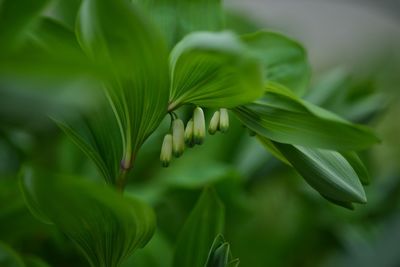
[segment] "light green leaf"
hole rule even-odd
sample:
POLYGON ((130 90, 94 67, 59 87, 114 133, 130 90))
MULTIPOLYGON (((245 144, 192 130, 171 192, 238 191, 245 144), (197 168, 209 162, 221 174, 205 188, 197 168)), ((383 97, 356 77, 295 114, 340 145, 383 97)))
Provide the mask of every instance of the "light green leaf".
POLYGON ((353 124, 323 109, 306 102, 296 97, 283 87, 269 84, 266 93, 264 97, 250 104, 233 109, 240 121, 250 129, 259 135, 277 142, 336 150, 340 150, 347 151, 364 149, 379 141, 371 130, 363 126, 353 124))
POLYGON ((239 264, 239 260, 237 259, 233 259, 230 249, 230 245, 224 239, 221 235, 218 235, 215 239, 211 248, 208 255, 207 261, 204 267, 223 267, 238 266, 239 264))
POLYGON ((309 148, 278 143, 275 142, 274 144, 301 176, 315 189, 322 195, 327 198, 339 202, 346 203, 350 202, 363 203, 367 201, 364 190, 356 172, 348 161, 338 152, 327 150, 309 148))
POLYGON ((91 183, 71 177, 48 177, 45 173, 36 173, 32 176, 26 176, 21 179, 25 191, 31 195, 31 199, 35 199, 38 209, 50 219, 59 230, 72 239, 93 267, 119 267, 123 261, 136 250, 143 247, 152 237, 155 227, 155 217, 151 208, 136 199, 123 197, 108 187, 91 183))
POLYGON ((33 1, 17 0, 2 0, 0 3, 0 54, 7 54, 11 51, 17 50, 25 39, 27 30, 31 28, 37 19, 43 9, 50 0, 37 0, 33 1))
POLYGON ((109 66, 109 73, 104 80, 106 90, 122 135, 123 149, 123 164, 127 169, 131 165, 136 152, 149 135, 156 129, 165 115, 167 110, 169 87, 168 64, 168 55, 166 45, 158 32, 142 15, 131 2, 122 0, 84 0, 80 9, 77 25, 77 33, 79 42, 88 55, 97 63, 109 66))
POLYGON ((215 236, 222 231, 224 220, 224 210, 223 206, 214 190, 207 188, 202 194, 193 210, 186 221, 180 233, 179 232, 173 263, 174 267, 190 266, 193 267, 203 267, 206 262, 209 249, 212 245, 215 236))
POLYGON ((25 267, 25 265, 21 258, 20 257, 17 252, 16 252, 10 247, 6 244, 2 242, 0 242, 0 266, 9 267, 25 267))
POLYGON ((262 73, 260 65, 253 57, 249 56, 247 49, 237 37, 233 33, 229 32, 212 33, 206 32, 197 32, 187 36, 179 43, 175 47, 171 53, 170 60, 170 65, 172 81, 170 97, 169 111, 181 105, 189 103, 205 107, 219 107, 230 108, 253 101, 262 95, 263 88, 262 83, 262 73))
POLYGON ((190 32, 197 31, 216 31, 222 29, 223 23, 222 5, 221 0, 133 0, 137 3, 145 8, 155 22, 166 36, 169 41, 169 43, 173 45, 190 32), (205 17, 204 14, 208 14, 205 17))
POLYGON ((255 33, 249 34, 242 36, 242 40, 250 47, 255 56, 261 60, 265 69, 265 79, 269 81, 280 83, 300 95, 304 93, 308 86, 311 74, 310 66, 307 59, 307 55, 305 49, 297 42, 279 33, 264 31, 260 31, 255 33))

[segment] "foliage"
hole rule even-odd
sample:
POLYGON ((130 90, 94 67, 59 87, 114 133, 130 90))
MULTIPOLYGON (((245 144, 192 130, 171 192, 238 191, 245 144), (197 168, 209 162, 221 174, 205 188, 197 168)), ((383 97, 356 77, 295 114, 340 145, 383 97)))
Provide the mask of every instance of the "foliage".
MULTIPOLYGON (((381 100, 371 91, 366 95, 356 95, 338 108, 328 104, 328 98, 317 88, 309 92, 311 71, 306 52, 300 43, 280 33, 264 30, 242 35, 234 27, 252 27, 251 23, 229 17, 231 24, 225 23, 222 3, 217 0, 172 1, 124 0, 40 1, 17 8, 21 1, 3 0, 0 4, 0 59, 1 113, 8 113, 11 119, 2 119, 0 146, 13 153, 15 165, 10 165, 0 188, 11 195, 0 195, 2 200, 16 199, 16 204, 1 211, 0 216, 8 223, 13 214, 32 215, 48 225, 32 224, 23 235, 39 243, 37 251, 28 251, 58 266, 69 261, 56 255, 72 255, 74 266, 84 266, 84 262, 72 247, 76 247, 91 266, 116 266, 231 267, 239 265, 239 260, 233 257, 231 249, 250 263, 248 251, 240 243, 240 222, 250 217, 247 213, 260 208, 246 196, 256 181, 249 170, 256 164, 267 166, 271 163, 290 167, 324 198, 339 206, 354 210, 354 203, 365 204, 367 200, 363 185, 369 184, 369 171, 359 154, 380 140, 369 127, 350 121, 378 111, 378 104, 368 110, 351 107, 368 97, 369 103, 381 100), (240 150, 239 142, 254 142, 256 149, 251 149, 252 166, 246 165, 246 152, 240 150), (345 106, 354 115, 344 118, 334 113, 345 106), (47 255, 43 251, 54 243, 54 254, 47 255), (253 156, 259 147, 265 148, 270 154, 262 150, 262 157, 253 156), (158 158, 168 170, 160 169, 158 158), (240 163, 234 168, 235 154, 240 163), (68 137, 78 149, 71 145, 64 136, 68 137), (166 256, 165 261, 158 258, 158 254, 166 256), (271 155, 284 164, 271 160, 271 155), (43 240, 34 236, 41 232, 43 240), (246 130, 255 138, 246 137, 246 130)), ((24 239, 19 236, 6 236, 0 246, 0 263, 6 266, 48 266, 42 259, 14 251, 6 242, 18 246, 24 239)), ((344 77, 341 72, 336 72, 318 86, 333 94, 341 90, 335 83, 344 77)), ((261 169, 259 176, 274 174, 261 169)), ((253 225, 251 220, 242 225, 253 225)))

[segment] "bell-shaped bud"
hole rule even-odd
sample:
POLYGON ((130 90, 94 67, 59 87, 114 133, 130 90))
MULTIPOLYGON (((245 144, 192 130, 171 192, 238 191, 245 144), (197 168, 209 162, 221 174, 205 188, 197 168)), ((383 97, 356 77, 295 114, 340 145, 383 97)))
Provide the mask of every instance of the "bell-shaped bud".
POLYGON ((175 157, 179 157, 183 154, 185 146, 185 131, 183 122, 179 119, 175 119, 172 123, 172 139, 173 154, 175 157))
POLYGON ((171 134, 167 134, 164 138, 163 143, 161 148, 160 159, 161 162, 163 167, 168 167, 172 157, 172 145, 173 143, 172 136, 171 134))
POLYGON ((193 147, 194 144, 193 139, 193 119, 190 119, 187 124, 185 129, 184 138, 185 144, 190 147, 193 147))
POLYGON ((193 139, 195 144, 202 144, 204 140, 205 136, 206 127, 205 126, 205 119, 203 110, 199 107, 196 107, 193 114, 193 139))
POLYGON ((219 129, 220 113, 219 111, 216 111, 213 115, 210 121, 209 127, 208 130, 209 134, 214 135, 218 130, 219 129))
POLYGON ((228 110, 224 108, 221 108, 220 111, 219 129, 223 133, 228 131, 229 127, 229 119, 228 110))

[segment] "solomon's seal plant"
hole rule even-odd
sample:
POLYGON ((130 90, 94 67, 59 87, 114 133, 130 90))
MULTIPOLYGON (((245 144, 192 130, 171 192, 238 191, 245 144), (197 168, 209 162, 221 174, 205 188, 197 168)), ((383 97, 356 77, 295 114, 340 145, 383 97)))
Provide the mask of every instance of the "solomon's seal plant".
MULTIPOLYGON (((160 161, 164 167, 169 166, 173 157, 181 157, 187 147, 204 144, 207 132, 212 135, 218 132, 229 134, 230 120, 237 119, 279 160, 292 167, 324 198, 338 205, 353 209, 353 203, 367 203, 362 184, 368 183, 368 174, 356 152, 370 146, 379 140, 367 127, 354 124, 303 99, 303 95, 309 86, 310 70, 305 51, 299 43, 281 34, 264 30, 242 36, 225 28, 221 3, 217 0, 182 0, 172 1, 134 0, 82 0, 77 10, 71 5, 70 18, 42 16, 40 11, 49 1, 42 0, 30 5, 14 26, 2 12, 0 36, 2 47, 0 69, 1 73, 11 73, 25 65, 27 76, 50 76, 56 79, 60 72, 74 78, 84 75, 96 84, 96 108, 90 112, 83 112, 79 127, 62 118, 55 118, 57 124, 94 163, 107 186, 62 176, 55 179, 44 179, 47 175, 27 167, 21 177, 21 187, 27 204, 34 215, 46 223, 53 224, 76 244, 92 266, 117 267, 137 249, 144 247, 151 238, 156 227, 154 215, 151 206, 123 192, 142 146, 165 119, 170 121, 169 131, 165 132, 160 149, 160 161), (189 119, 181 114, 189 108, 189 119), (206 119, 208 111, 212 112, 211 118, 206 119), (37 27, 28 26, 34 20, 37 27), (55 53, 61 47, 65 53, 55 53)), ((178 236, 173 264, 177 267, 238 266, 238 261, 232 258, 229 245, 220 235, 223 227, 223 207, 213 188, 206 188, 178 236)), ((14 7, 14 0, 5 0, 0 3, 3 11, 14 7)))

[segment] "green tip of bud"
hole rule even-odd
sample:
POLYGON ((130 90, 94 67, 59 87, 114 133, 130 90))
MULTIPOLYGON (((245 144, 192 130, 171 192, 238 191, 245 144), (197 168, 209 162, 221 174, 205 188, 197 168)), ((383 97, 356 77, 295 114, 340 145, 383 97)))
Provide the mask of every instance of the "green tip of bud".
POLYGON ((205 126, 205 119, 203 110, 199 107, 196 107, 193 114, 193 139, 196 145, 197 144, 202 144, 204 140, 205 136, 206 127, 205 126))
POLYGON ((220 131, 224 133, 228 131, 229 127, 229 117, 228 110, 224 108, 221 108, 220 111, 219 127, 220 131))
POLYGON ((183 154, 185 146, 185 131, 183 122, 179 119, 175 119, 172 124, 172 146, 173 154, 175 157, 179 157, 183 154))
POLYGON ((164 138, 163 143, 161 148, 160 159, 161 162, 163 167, 168 167, 172 157, 172 145, 173 143, 172 136, 171 134, 167 134, 164 138))
POLYGON ((190 144, 193 143, 193 119, 190 119, 187 124, 185 129, 184 138, 185 144, 190 147, 192 147, 194 146, 190 144))
POLYGON ((213 115, 210 121, 209 127, 208 130, 209 134, 214 135, 218 130, 219 129, 220 113, 219 111, 216 111, 213 115))

